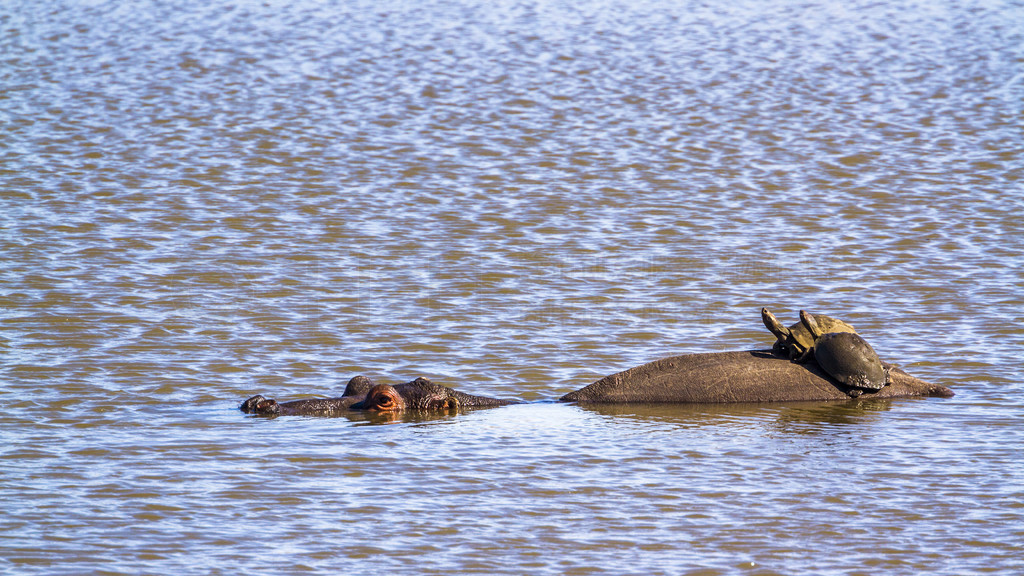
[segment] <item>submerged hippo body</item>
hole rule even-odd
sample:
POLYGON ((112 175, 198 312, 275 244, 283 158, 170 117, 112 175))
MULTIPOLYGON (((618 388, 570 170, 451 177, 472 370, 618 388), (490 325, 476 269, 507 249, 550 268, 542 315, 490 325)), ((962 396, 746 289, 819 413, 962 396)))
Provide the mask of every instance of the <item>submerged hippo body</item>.
POLYGON ((432 382, 422 377, 410 382, 395 385, 375 384, 366 376, 356 376, 349 381, 345 391, 341 397, 296 400, 282 403, 257 395, 246 400, 239 407, 244 413, 273 416, 278 415, 314 415, 325 416, 336 415, 354 410, 362 410, 378 412, 398 412, 414 410, 425 411, 450 411, 466 408, 499 406, 515 403, 510 401, 466 394, 432 382))
MULTIPOLYGON (((770 349, 681 355, 662 359, 611 375, 560 398, 562 402, 614 404, 664 403, 706 404, 850 400, 850 388, 830 377, 815 362, 795 363, 770 349)), ((502 406, 518 402, 466 394, 431 382, 424 377, 399 385, 374 385, 369 378, 358 376, 350 380, 342 397, 297 400, 281 403, 257 395, 239 405, 243 412, 261 415, 338 415, 357 410, 377 412, 430 411, 446 412, 465 408, 502 406)), ((866 393, 859 398, 891 398, 921 396, 952 397, 954 392, 946 387, 925 382, 886 362, 882 362, 887 374, 887 385, 876 392, 866 393)))
MULTIPOLYGON (((702 404, 715 403, 850 400, 847 388, 833 380, 813 362, 803 364, 795 363, 769 350, 690 354, 665 358, 612 375, 562 397, 559 401, 585 403, 685 403, 702 404)), ((912 376, 891 364, 882 362, 888 371, 890 384, 878 391, 861 397, 887 398, 921 396, 952 397, 953 393, 949 388, 928 383, 912 376)))

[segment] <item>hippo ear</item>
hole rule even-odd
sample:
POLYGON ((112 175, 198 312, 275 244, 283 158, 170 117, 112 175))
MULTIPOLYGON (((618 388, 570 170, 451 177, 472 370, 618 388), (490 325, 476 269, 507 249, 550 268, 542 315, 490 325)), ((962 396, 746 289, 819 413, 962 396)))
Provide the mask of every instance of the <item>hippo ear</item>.
POLYGON ((345 391, 343 392, 343 396, 365 396, 370 389, 374 386, 373 382, 365 376, 360 375, 352 378, 347 384, 345 391))

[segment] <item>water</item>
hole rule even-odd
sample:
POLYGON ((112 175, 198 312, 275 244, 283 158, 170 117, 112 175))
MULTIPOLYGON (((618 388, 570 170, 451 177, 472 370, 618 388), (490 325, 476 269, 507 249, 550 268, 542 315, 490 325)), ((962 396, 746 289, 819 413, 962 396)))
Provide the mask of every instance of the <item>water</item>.
POLYGON ((1020 573, 1024 538, 1022 347, 1024 343, 1024 5, 997 1, 943 2, 476 2, 68 2, 43 0, 0 5, 0 501, 0 572, 7 574, 505 573, 734 574, 1020 573), (763 347, 772 341, 758 318, 763 305, 790 323, 802 307, 852 322, 886 359, 957 392, 957 397, 824 405, 579 407, 550 401, 610 373, 671 354, 763 347), (256 392, 283 400, 337 394, 356 373, 393 383, 422 375, 474 394, 525 399, 532 403, 435 418, 250 418, 235 407, 256 392))

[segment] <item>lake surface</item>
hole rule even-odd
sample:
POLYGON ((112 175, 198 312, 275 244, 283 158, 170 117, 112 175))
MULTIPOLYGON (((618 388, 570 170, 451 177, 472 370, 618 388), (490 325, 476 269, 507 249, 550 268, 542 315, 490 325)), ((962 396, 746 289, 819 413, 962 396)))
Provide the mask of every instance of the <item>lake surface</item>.
POLYGON ((553 1, 13 1, 0 7, 0 574, 107 574, 1018 574, 1024 572, 1024 9, 1020 2, 553 1), (740 406, 575 406, 552 400, 614 372, 672 354, 767 347, 773 339, 759 322, 761 305, 792 323, 802 307, 853 323, 885 360, 956 391, 955 398, 740 406), (529 400, 526 404, 433 417, 256 418, 237 411, 238 402, 258 392, 280 400, 337 395, 357 373, 390 383, 423 376, 473 394, 529 400))

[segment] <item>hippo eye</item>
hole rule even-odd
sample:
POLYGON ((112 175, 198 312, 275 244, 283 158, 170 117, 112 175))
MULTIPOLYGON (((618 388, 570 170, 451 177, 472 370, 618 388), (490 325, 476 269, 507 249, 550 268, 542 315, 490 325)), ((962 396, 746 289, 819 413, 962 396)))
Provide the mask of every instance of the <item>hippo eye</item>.
POLYGON ((384 394, 379 394, 375 399, 375 404, 380 408, 390 408, 395 404, 394 399, 390 395, 384 394))

